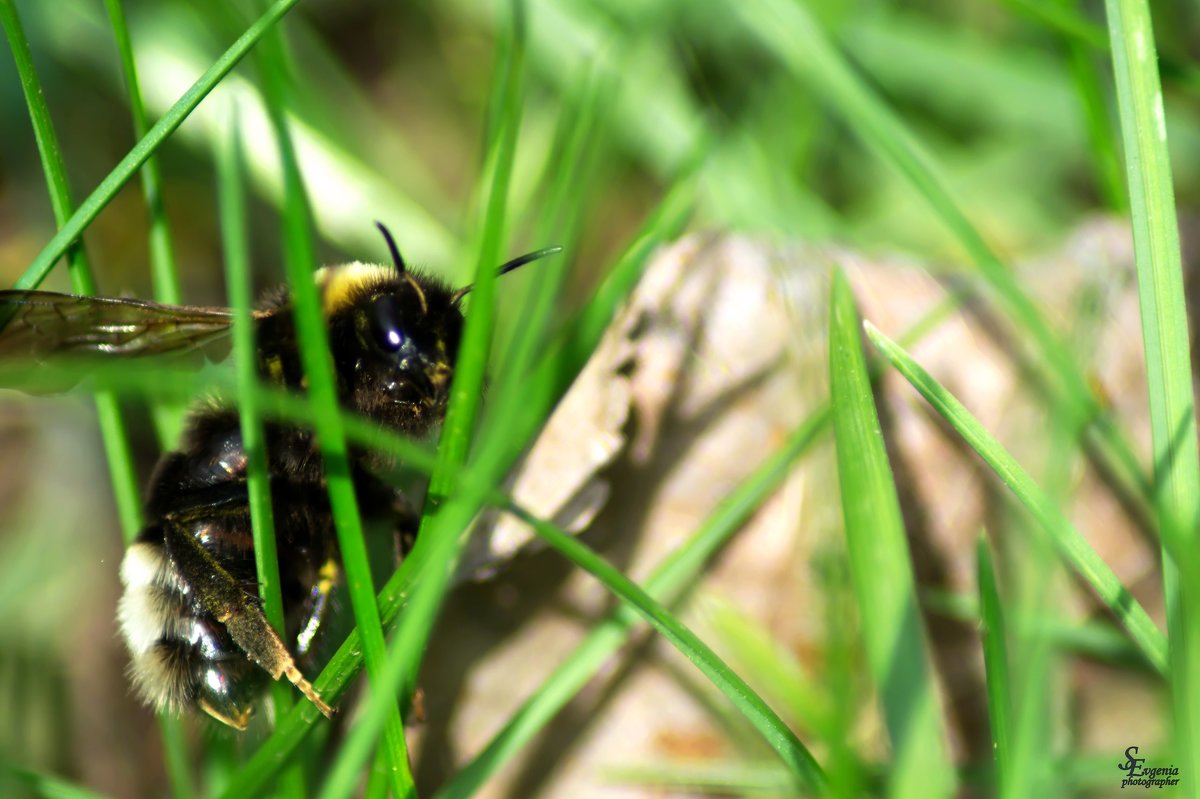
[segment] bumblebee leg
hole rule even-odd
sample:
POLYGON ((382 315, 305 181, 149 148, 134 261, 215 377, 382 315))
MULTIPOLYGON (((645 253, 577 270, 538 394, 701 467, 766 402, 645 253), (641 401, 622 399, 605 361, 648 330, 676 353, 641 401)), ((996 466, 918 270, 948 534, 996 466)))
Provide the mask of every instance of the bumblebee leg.
POLYGON ((212 704, 202 696, 197 702, 198 707, 210 716, 220 722, 240 731, 244 731, 248 728, 251 714, 248 708, 236 714, 230 714, 223 711, 212 704))
POLYGON ((202 606, 227 632, 242 651, 276 680, 285 677, 293 684, 328 718, 333 712, 298 669, 292 657, 274 629, 270 626, 256 600, 245 593, 231 575, 223 567, 177 519, 168 516, 162 525, 167 548, 181 573, 187 576, 202 606))
POLYGON ((303 661, 307 662, 306 658, 311 652, 318 633, 324 625, 332 609, 333 592, 340 578, 340 569, 335 559, 331 558, 322 565, 318 573, 318 579, 306 604, 307 613, 303 618, 296 640, 296 656, 303 661))

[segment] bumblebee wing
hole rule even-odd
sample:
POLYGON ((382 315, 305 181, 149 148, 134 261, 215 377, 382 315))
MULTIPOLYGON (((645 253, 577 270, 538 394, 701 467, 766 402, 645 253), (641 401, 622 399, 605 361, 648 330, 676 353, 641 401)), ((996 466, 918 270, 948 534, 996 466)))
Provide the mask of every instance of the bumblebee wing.
POLYGON ((0 291, 0 358, 21 358, 41 361, 58 356, 136 357, 196 351, 226 336, 232 325, 232 313, 227 309, 164 305, 142 300, 79 296, 39 291, 11 291, 0 291))

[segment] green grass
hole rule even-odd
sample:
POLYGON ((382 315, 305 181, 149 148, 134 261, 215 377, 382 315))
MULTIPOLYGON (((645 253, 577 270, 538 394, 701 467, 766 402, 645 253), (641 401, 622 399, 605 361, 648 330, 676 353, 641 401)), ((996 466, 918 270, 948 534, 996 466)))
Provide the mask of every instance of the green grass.
MULTIPOLYGON (((1176 719, 1176 745, 1187 770, 1200 773, 1200 625, 1196 615, 1200 610, 1200 560, 1196 556, 1197 526, 1200 521, 1200 457, 1197 447, 1193 384, 1178 227, 1162 93, 1149 5, 1144 2, 1110 2, 1106 5, 1129 188, 1150 406, 1157 523, 1163 545, 1164 583, 1171 651, 1171 678, 1176 719)), ((1189 796, 1200 796, 1200 782, 1190 781, 1189 796)))
MULTIPOLYGON (((313 429, 321 445, 355 628, 313 684, 354 725, 339 731, 286 684, 272 687, 274 718, 253 737, 214 742, 194 719, 162 719, 165 783, 111 790, 176 795, 417 796, 405 717, 439 627, 466 528, 488 504, 525 516, 500 487, 661 247, 688 231, 749 231, 772 243, 816 236, 870 251, 905 249, 958 281, 938 307, 900 340, 909 348, 966 307, 992 320, 1053 434, 1033 444, 989 432, 913 357, 868 322, 870 364, 849 283, 835 273, 832 293, 795 306, 796 337, 829 314, 827 375, 806 377, 820 406, 771 453, 745 453, 748 477, 645 578, 544 521, 527 519, 551 551, 600 580, 613 601, 561 663, 544 663, 540 684, 439 782, 419 791, 443 799, 471 796, 520 769, 519 758, 556 734, 553 721, 641 636, 660 635, 691 662, 668 669, 736 753, 689 767, 660 754, 638 764, 608 763, 600 776, 634 786, 704 786, 734 794, 944 796, 965 788, 1003 797, 1115 788, 1117 751, 1094 751, 1050 690, 1061 684, 1088 695, 1071 666, 1083 657, 1159 693, 1136 720, 1158 765, 1172 758, 1188 776, 1200 771, 1200 588, 1194 540, 1200 495, 1184 285, 1175 208, 1200 198, 1200 127, 1182 3, 1141 3, 1108 0, 1107 26, 1076 3, 922 4, 766 0, 721 4, 453 3, 426 8, 350 4, 335 11, 287 0, 219 10, 173 0, 125 8, 118 0, 82 5, 70 20, 30 1, 0 0, 0 16, 17 69, 10 84, 34 130, 9 132, 10 150, 36 146, 51 204, 41 220, 44 185, 15 169, 0 185, 14 235, 10 285, 35 289, 63 262, 73 291, 118 294, 140 285, 162 302, 222 302, 236 309, 233 368, 177 372, 170 363, 89 365, 123 539, 137 535, 149 456, 123 420, 149 402, 164 449, 178 433, 177 411, 204 393, 238 406, 251 467, 249 485, 263 606, 277 628, 283 621, 261 424, 277 420, 313 429), (383 257, 373 221, 391 226, 410 261, 470 283, 465 334, 441 443, 410 441, 338 410, 312 273, 319 264, 383 257), (876 403, 888 367, 915 386, 948 439, 979 453, 1006 500, 966 558, 972 585, 936 590, 920 583, 876 403), (1011 264, 1055 245, 1089 212, 1126 209, 1133 222, 1147 379, 1130 390, 1150 396, 1151 457, 1137 451, 1141 431, 1094 387, 1092 341, 1110 320, 1061 318, 1043 307, 1035 280, 1011 264), (786 579, 818 584, 821 607, 779 609, 812 623, 806 643, 770 640, 771 624, 737 610, 709 625, 687 601, 720 551, 794 469, 819 486, 812 501, 835 512, 805 539, 818 542, 786 579), (347 463, 352 446, 382 451, 432 482, 415 550, 381 585, 373 579, 347 463), (1102 475, 1100 490, 1126 502, 1161 555, 1166 634, 1152 618, 1156 586, 1122 584, 1090 530, 1069 520, 1081 470, 1102 475), (960 697, 939 693, 937 615, 975 624, 994 760, 955 761, 949 751, 960 697), (308 397, 287 396, 256 382, 249 311, 255 290, 283 278, 293 294, 308 397), (517 253, 558 243, 565 251, 497 283, 494 268, 517 253), (1091 593, 1101 619, 1069 618, 1056 604, 1065 592, 1091 593), (836 471, 801 460, 822 445, 836 446, 836 471), (75 208, 70 183, 92 190, 75 208), (138 172, 143 196, 121 192, 138 172)), ((64 747, 57 761, 0 751, 0 782, 35 796, 97 796, 64 747)))
POLYGON ((867 322, 866 331, 873 344, 981 457, 1032 515, 1058 549, 1062 556, 1122 624, 1147 658, 1161 674, 1168 673, 1167 641, 1142 605, 1136 601, 1108 566, 1066 518, 1051 497, 1037 485, 1030 476, 968 410, 902 349, 867 322))
MULTIPOLYGON (((351 477, 349 456, 338 406, 332 361, 316 285, 311 278, 317 267, 307 192, 284 111, 295 88, 288 79, 289 66, 283 50, 283 41, 276 31, 267 32, 258 62, 263 75, 264 95, 280 157, 284 181, 284 263, 294 310, 298 347, 314 408, 313 429, 320 448, 347 589, 360 632, 368 672, 376 682, 383 679, 385 640, 375 601, 375 590, 354 487, 351 477)), ((385 723, 384 756, 392 790, 398 797, 405 797, 413 790, 403 723, 398 703, 378 700, 385 723)))
MULTIPOLYGON (((139 170, 149 221, 148 239, 151 271, 154 287, 154 298, 161 303, 178 304, 183 301, 177 262, 162 194, 162 179, 157 159, 151 154, 139 170)), ((135 138, 140 140, 146 136, 150 126, 140 88, 139 78, 126 18, 121 0, 105 0, 105 7, 111 23, 114 38, 120 58, 126 93, 129 101, 135 138)), ((159 440, 166 449, 177 443, 183 424, 184 407, 178 405, 171 407, 158 406, 154 408, 159 440)))
MULTIPOLYGON (((218 173, 219 209, 223 238, 229 300, 236 315, 233 333, 233 344, 238 386, 248 388, 238 392, 238 412, 247 463, 247 490, 260 594, 266 618, 281 636, 286 628, 271 499, 266 438, 256 392, 248 389, 258 382, 256 340, 252 318, 253 296, 245 218, 245 200, 241 184, 244 171, 237 112, 232 108, 229 140, 219 147, 215 157, 218 173)), ((305 796, 303 773, 297 765, 287 770, 279 788, 280 795, 298 797, 305 796)), ((275 714, 285 714, 293 705, 292 686, 277 680, 270 689, 275 714)))
POLYGON ((888 782, 890 797, 951 796, 956 787, 940 722, 942 714, 925 653, 926 647, 901 511, 871 390, 870 379, 860 341, 860 322, 846 277, 838 270, 834 273, 830 303, 829 357, 831 402, 847 549, 871 676, 881 701, 895 760, 888 782))
POLYGON ((988 704, 992 738, 994 742, 997 793, 1003 796, 1009 783, 1012 732, 1009 666, 1003 603, 999 595, 994 567, 986 538, 981 536, 977 551, 977 573, 983 654, 987 680, 988 704))

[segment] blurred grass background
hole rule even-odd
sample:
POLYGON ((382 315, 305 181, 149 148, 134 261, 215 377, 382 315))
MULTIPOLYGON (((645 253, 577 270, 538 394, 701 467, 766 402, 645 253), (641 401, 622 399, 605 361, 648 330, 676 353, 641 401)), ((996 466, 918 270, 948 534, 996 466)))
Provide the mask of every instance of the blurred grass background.
MULTIPOLYGON (((613 255, 703 136, 718 140, 699 199, 702 222, 909 250, 936 261, 956 254, 939 221, 917 205, 892 171, 852 146, 852 134, 804 91, 722 5, 548 3, 530 8, 530 81, 514 182, 514 204, 519 218, 548 155, 558 114, 592 79, 607 93, 597 121, 596 175, 576 188, 591 198, 578 259, 597 265, 613 255)), ((808 3, 831 37, 936 156, 962 205, 998 251, 1016 256, 1046 247, 1082 216, 1112 203, 1100 175, 1111 175, 1115 131, 1106 51, 1091 41, 1105 34, 1097 9, 1058 4, 1090 37, 1057 30, 1016 2, 940 3, 808 3), (1072 72, 1076 50, 1101 93, 1109 150, 1091 147, 1088 111, 1072 72)), ((307 2, 287 17, 299 87, 292 113, 320 232, 322 261, 387 254, 369 220, 381 217, 397 229, 407 258, 462 276, 469 202, 480 162, 494 34, 503 21, 503 6, 487 3, 412 4, 307 2)), ((79 2, 66 13, 40 3, 20 4, 78 195, 94 187, 132 143, 127 100, 103 4, 79 2)), ((216 102, 208 101, 159 154, 168 179, 167 208, 191 302, 220 302, 210 138, 221 123, 216 102)), ((126 3, 146 101, 152 115, 160 114, 240 30, 236 3, 201 12, 190 3, 126 3)), ((5 62, 4 104, 4 277, 11 283, 45 240, 50 216, 12 65, 5 62)), ((1156 8, 1160 49, 1167 60, 1166 100, 1181 206, 1189 207, 1196 189, 1197 118, 1189 64, 1197 23, 1184 3, 1156 8)), ((141 193, 130 185, 90 229, 89 241, 113 290, 148 295, 147 239, 141 193)), ((266 205, 277 203, 280 182, 264 117, 251 110, 244 121, 256 195, 266 205)), ((255 264, 280 264, 277 236, 253 236, 255 264)), ((243 68, 224 82, 221 92, 252 92, 243 68)), ((263 283, 283 278, 262 268, 263 283)))
MULTIPOLYGON (((895 168, 860 145, 859 132, 804 81, 753 15, 730 3, 529 1, 521 126, 513 162, 505 257, 556 242, 567 247, 568 276, 556 323, 572 317, 659 203, 698 161, 697 181, 688 185, 693 228, 747 231, 775 240, 835 241, 868 252, 904 252, 939 272, 963 270, 968 251, 895 168), (564 174, 565 129, 583 132, 562 197, 546 189, 564 174)), ((870 88, 903 119, 961 209, 1008 264, 1052 247, 1084 219, 1128 207, 1104 9, 1093 2, 840 2, 801 4, 870 88)), ((508 3, 463 1, 437 3, 301 0, 281 25, 290 55, 292 90, 284 107, 312 207, 317 262, 388 259, 372 221, 388 223, 409 261, 464 284, 472 278, 486 198, 485 157, 498 125, 494 92, 511 21, 508 3)), ((62 640, 88 640, 99 654, 116 651, 110 625, 120 538, 112 503, 101 451, 83 400, 31 400, 6 394, 1 407, 0 527, 0 703, 19 697, 33 709, 66 705, 67 682, 92 686, 97 714, 140 717, 121 693, 120 656, 93 659, 63 651, 62 640)), ((213 155, 227 133, 229 97, 238 101, 249 190, 248 245, 257 289, 284 280, 284 252, 277 224, 284 181, 255 66, 247 59, 156 153, 183 300, 195 304, 227 305, 213 155)), ((104 2, 17 2, 78 200, 87 195, 133 145, 130 103, 104 2)), ((124 2, 149 119, 161 115, 262 9, 257 3, 124 2)), ((118 795, 162 795, 165 776, 156 736, 137 722, 121 723, 123 744, 73 742, 43 713, 0 704, 5 716, 23 719, 0 743, 22 765, 88 780, 118 795)), ((14 283, 55 231, 41 166, 12 59, 0 61, 0 286, 14 283)), ((1153 8, 1177 201, 1182 210, 1195 207, 1200 186, 1200 76, 1193 63, 1200 47, 1200 12, 1184 2, 1163 2, 1153 8)), ((125 187, 89 227, 85 236, 100 293, 153 297, 146 202, 136 180, 125 187)), ((519 293, 533 282, 528 273, 504 280, 497 339, 508 340, 519 293)), ((143 484, 157 454, 153 427, 131 424, 143 484)), ((67 291, 66 270, 56 269, 44 287, 67 291)), ((221 743, 207 763, 219 771, 221 743)))

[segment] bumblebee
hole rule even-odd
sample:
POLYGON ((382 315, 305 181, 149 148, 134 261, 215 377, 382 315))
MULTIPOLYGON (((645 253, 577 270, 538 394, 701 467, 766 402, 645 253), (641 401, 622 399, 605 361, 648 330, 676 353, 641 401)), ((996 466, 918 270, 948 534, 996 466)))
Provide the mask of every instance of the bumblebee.
MULTIPOLYGON (((119 574, 124 588, 116 616, 131 657, 129 672, 135 693, 146 703, 175 713, 193 707, 236 729, 245 729, 267 681, 286 678, 328 717, 333 712, 304 676, 302 667, 313 668, 317 643, 327 629, 342 571, 320 455, 312 431, 285 424, 264 425, 285 619, 283 638, 270 626, 261 610, 246 486, 247 460, 236 410, 207 404, 189 413, 180 450, 164 454, 153 473, 146 501, 146 524, 123 558, 119 574)), ((431 433, 443 419, 463 324, 460 302, 472 287, 455 290, 438 280, 407 268, 389 232, 380 224, 393 258, 392 267, 354 262, 316 272, 341 406, 415 438, 431 433)), ((180 352, 203 347, 229 334, 233 322, 229 309, 169 306, 139 300, 76 296, 38 291, 0 291, 0 357, 43 358, 56 355, 136 356, 180 352)), ((274 292, 254 314, 257 336, 257 369, 264 380, 297 392, 305 387, 287 288, 274 292)), ((351 450, 352 477, 363 519, 393 525, 402 554, 412 544, 412 515, 399 510, 412 506, 401 493, 371 471, 370 452, 351 450)), ((556 246, 517 258, 500 267, 500 275, 559 250, 556 246)))

